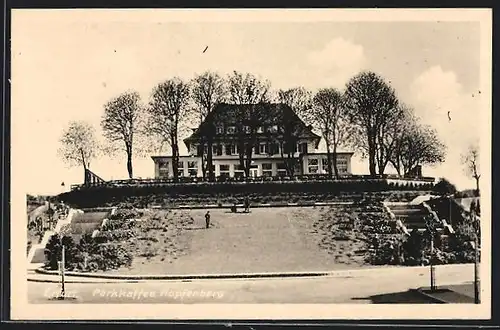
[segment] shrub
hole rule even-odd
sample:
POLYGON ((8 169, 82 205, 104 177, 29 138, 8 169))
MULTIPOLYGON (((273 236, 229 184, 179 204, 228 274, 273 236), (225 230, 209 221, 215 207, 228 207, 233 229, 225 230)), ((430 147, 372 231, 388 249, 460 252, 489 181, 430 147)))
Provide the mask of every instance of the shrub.
POLYGON ((129 208, 125 209, 118 209, 115 214, 111 215, 108 219, 113 220, 126 220, 139 218, 143 216, 144 212, 138 210, 134 208, 129 208))
POLYGON ((426 251, 430 247, 429 239, 426 232, 421 232, 417 230, 413 230, 410 235, 403 244, 403 249, 405 264, 412 266, 421 265, 426 263, 426 251))
MULTIPOLYGON (((87 267, 80 270, 88 271, 116 269, 123 266, 130 266, 132 262, 133 258, 131 254, 124 248, 120 245, 110 244, 103 243, 105 244, 97 244, 94 251, 88 258, 87 267)), ((81 263, 78 264, 81 266, 81 263)))
POLYGON ((62 247, 64 244, 65 250, 65 260, 66 268, 72 269, 75 263, 78 252, 77 248, 74 243, 72 238, 69 236, 62 236, 62 243, 60 236, 57 234, 52 235, 47 244, 44 251, 46 258, 46 267, 53 270, 58 269, 58 263, 62 258, 62 247))
POLYGON ((402 235, 376 235, 372 237, 370 244, 369 252, 366 259, 367 262, 373 265, 399 265, 403 263, 403 258, 404 258, 402 249, 403 243, 403 239, 402 235))
POLYGON ((114 241, 122 241, 127 240, 135 236, 133 230, 129 229, 116 229, 114 230, 99 231, 95 238, 98 243, 104 243, 114 241))
POLYGON ((135 225, 135 221, 131 221, 120 219, 109 219, 106 222, 104 226, 102 226, 101 231, 110 231, 126 229, 132 229, 135 225))
POLYGON ((435 186, 434 185, 433 191, 438 194, 441 195, 456 194, 457 190, 456 186, 444 178, 441 178, 435 186))

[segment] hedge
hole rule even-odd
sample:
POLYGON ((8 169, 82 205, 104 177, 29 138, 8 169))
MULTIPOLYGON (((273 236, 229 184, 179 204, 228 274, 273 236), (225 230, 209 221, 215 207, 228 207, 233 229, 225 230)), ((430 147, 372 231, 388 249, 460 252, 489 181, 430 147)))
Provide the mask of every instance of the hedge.
POLYGON ((66 203, 80 207, 96 207, 106 205, 115 205, 119 203, 130 202, 130 198, 134 198, 135 207, 147 207, 149 203, 157 202, 159 195, 167 201, 173 199, 177 201, 187 197, 191 198, 203 196, 207 198, 234 196, 247 196, 251 194, 256 194, 260 196, 273 196, 286 193, 292 195, 300 194, 338 196, 348 193, 358 194, 366 192, 374 192, 412 190, 429 190, 429 184, 416 187, 399 187, 395 185, 391 185, 384 179, 358 179, 356 180, 328 181, 252 182, 239 183, 231 182, 218 183, 176 184, 166 184, 162 186, 142 185, 118 186, 120 187, 96 186, 72 191, 61 194, 57 197, 66 203), (137 197, 142 205, 137 205, 137 197))

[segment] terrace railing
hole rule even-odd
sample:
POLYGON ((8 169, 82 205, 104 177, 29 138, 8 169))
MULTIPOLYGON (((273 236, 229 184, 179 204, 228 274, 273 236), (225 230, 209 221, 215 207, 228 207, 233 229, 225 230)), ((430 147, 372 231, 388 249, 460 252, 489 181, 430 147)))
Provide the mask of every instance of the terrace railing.
POLYGON ((421 184, 425 184, 434 183, 435 179, 431 177, 424 177, 416 179, 412 178, 405 178, 394 175, 379 175, 375 176, 365 175, 343 175, 338 178, 331 178, 325 174, 307 174, 292 177, 288 176, 281 176, 243 177, 233 177, 219 176, 213 181, 209 181, 208 178, 198 177, 179 177, 177 181, 172 178, 140 179, 114 180, 110 181, 96 182, 78 185, 71 185, 71 190, 79 190, 84 188, 101 187, 107 187, 112 188, 136 186, 159 186, 167 184, 191 184, 208 183, 212 184, 221 183, 236 183, 291 182, 311 182, 328 181, 332 182, 361 181, 365 180, 373 182, 385 182, 389 179, 392 181, 409 182, 407 181, 417 182, 421 184))

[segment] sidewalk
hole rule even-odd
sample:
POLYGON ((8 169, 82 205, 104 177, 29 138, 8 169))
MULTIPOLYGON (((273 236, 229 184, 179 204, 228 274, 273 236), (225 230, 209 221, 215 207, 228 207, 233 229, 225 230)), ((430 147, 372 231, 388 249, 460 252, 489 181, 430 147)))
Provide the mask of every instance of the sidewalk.
POLYGON ((415 290, 420 294, 430 299, 436 303, 448 303, 474 304, 474 283, 466 283, 459 285, 447 285, 439 287, 433 292, 431 291, 429 287, 423 287, 415 290))
MULTIPOLYGON (((111 282, 125 282, 129 281, 133 282, 158 280, 162 281, 169 280, 177 281, 182 280, 224 279, 252 279, 304 277, 334 277, 341 278, 389 276, 394 275, 403 275, 408 272, 415 274, 419 272, 421 276, 425 276, 429 271, 427 266, 405 267, 389 266, 391 267, 370 267, 358 269, 346 270, 320 271, 296 272, 272 272, 250 273, 214 274, 196 274, 174 275, 150 275, 146 274, 138 275, 129 275, 98 273, 80 273, 67 271, 65 274, 67 280, 89 283, 96 282, 100 283, 112 280, 111 282)), ((50 271, 41 269, 37 269, 33 271, 28 271, 28 281, 54 281, 59 282, 61 277, 58 271, 50 271)), ((456 265, 445 265, 437 266, 437 270, 445 271, 449 270, 457 272, 469 272, 473 265, 471 264, 460 264, 456 265)))

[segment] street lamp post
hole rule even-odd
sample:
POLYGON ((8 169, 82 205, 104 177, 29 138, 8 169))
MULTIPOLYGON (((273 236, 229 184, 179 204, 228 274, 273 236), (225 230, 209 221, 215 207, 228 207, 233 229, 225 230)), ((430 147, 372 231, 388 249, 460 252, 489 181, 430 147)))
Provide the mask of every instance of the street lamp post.
POLYGON ((435 269, 433 260, 434 256, 434 242, 436 229, 435 225, 434 220, 431 216, 427 216, 426 219, 426 225, 430 238, 430 256, 429 260, 430 270, 430 288, 433 293, 436 289, 436 282, 435 269))
MULTIPOLYGON (((65 247, 63 243, 62 245, 62 249, 61 266, 61 294, 60 299, 63 299, 64 301, 65 295, 65 277, 64 279, 65 273, 65 247)), ((61 242, 62 244, 62 239, 61 238, 61 242)))
POLYGON ((474 248, 475 248, 474 269, 474 296, 475 304, 479 304, 480 302, 479 278, 479 249, 478 245, 479 241, 478 236, 476 231, 475 236, 474 248))
POLYGON ((475 304, 480 304, 479 276, 479 234, 480 224, 477 216, 475 210, 471 210, 471 213, 470 213, 473 231, 472 236, 473 234, 474 246, 474 300, 475 304))
POLYGON ((433 293, 436 289, 435 273, 435 269, 433 260, 434 252, 434 235, 432 231, 430 234, 431 239, 430 237, 431 242, 430 244, 431 248, 430 263, 430 270, 431 290, 433 293))

